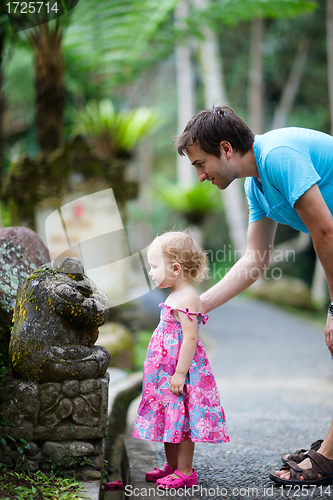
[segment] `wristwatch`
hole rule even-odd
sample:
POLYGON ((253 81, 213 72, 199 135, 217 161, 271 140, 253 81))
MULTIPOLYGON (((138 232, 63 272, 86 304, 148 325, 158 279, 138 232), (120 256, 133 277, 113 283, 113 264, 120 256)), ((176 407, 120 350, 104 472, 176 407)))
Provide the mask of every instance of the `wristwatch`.
POLYGON ((328 310, 328 314, 332 316, 333 316, 333 302, 331 302, 331 303, 328 310))

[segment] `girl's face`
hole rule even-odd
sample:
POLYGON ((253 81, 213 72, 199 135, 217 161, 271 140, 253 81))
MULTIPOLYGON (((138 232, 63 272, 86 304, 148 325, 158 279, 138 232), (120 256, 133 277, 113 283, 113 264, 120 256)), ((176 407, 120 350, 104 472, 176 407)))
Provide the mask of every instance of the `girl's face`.
POLYGON ((175 278, 173 272, 172 265, 165 257, 162 252, 161 246, 155 241, 150 247, 147 254, 150 267, 149 275, 156 284, 158 288, 164 288, 171 287, 175 278))

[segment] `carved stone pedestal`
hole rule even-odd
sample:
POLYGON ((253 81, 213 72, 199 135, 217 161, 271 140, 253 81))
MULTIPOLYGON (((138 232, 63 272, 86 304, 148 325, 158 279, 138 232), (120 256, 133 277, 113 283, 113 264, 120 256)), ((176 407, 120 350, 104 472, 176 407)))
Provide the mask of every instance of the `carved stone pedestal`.
POLYGON ((44 470, 61 470, 67 473, 75 472, 76 477, 83 479, 98 479, 102 474, 104 462, 104 447, 103 438, 107 436, 108 422, 108 373, 102 378, 79 381, 75 380, 68 380, 63 383, 46 383, 24 382, 14 379, 7 380, 4 386, 0 391, 0 397, 2 401, 0 405, 0 413, 8 425, 0 428, 0 436, 6 440, 6 445, 1 446, 1 461, 9 467, 15 468, 22 459, 22 453, 18 453, 17 449, 18 445, 22 447, 22 439, 28 443, 29 448, 24 451, 26 458, 22 468, 29 471, 44 470))

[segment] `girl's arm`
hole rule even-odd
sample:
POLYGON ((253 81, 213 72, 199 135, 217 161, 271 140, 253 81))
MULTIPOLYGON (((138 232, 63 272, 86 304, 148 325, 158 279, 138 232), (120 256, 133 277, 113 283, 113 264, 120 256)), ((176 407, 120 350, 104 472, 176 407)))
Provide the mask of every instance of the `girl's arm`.
MULTIPOLYGON (((170 390, 173 394, 178 395, 183 394, 183 390, 185 382, 185 379, 195 354, 198 339, 197 326, 197 315, 191 315, 192 322, 186 314, 186 313, 178 312, 183 334, 183 340, 175 373, 171 378, 170 383, 170 390)), ((187 306, 191 312, 196 312, 195 304, 190 304, 188 301, 187 306)))

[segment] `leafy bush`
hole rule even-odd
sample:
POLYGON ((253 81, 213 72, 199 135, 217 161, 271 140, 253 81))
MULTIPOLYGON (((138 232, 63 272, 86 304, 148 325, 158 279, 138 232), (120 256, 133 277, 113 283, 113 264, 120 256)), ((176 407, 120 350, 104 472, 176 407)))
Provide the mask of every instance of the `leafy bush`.
POLYGON ((0 496, 6 500, 3 495, 9 495, 17 500, 55 500, 83 500, 84 493, 79 482, 72 478, 61 478, 54 475, 48 477, 40 471, 34 474, 23 472, 15 472, 5 469, 0 472, 0 496))

